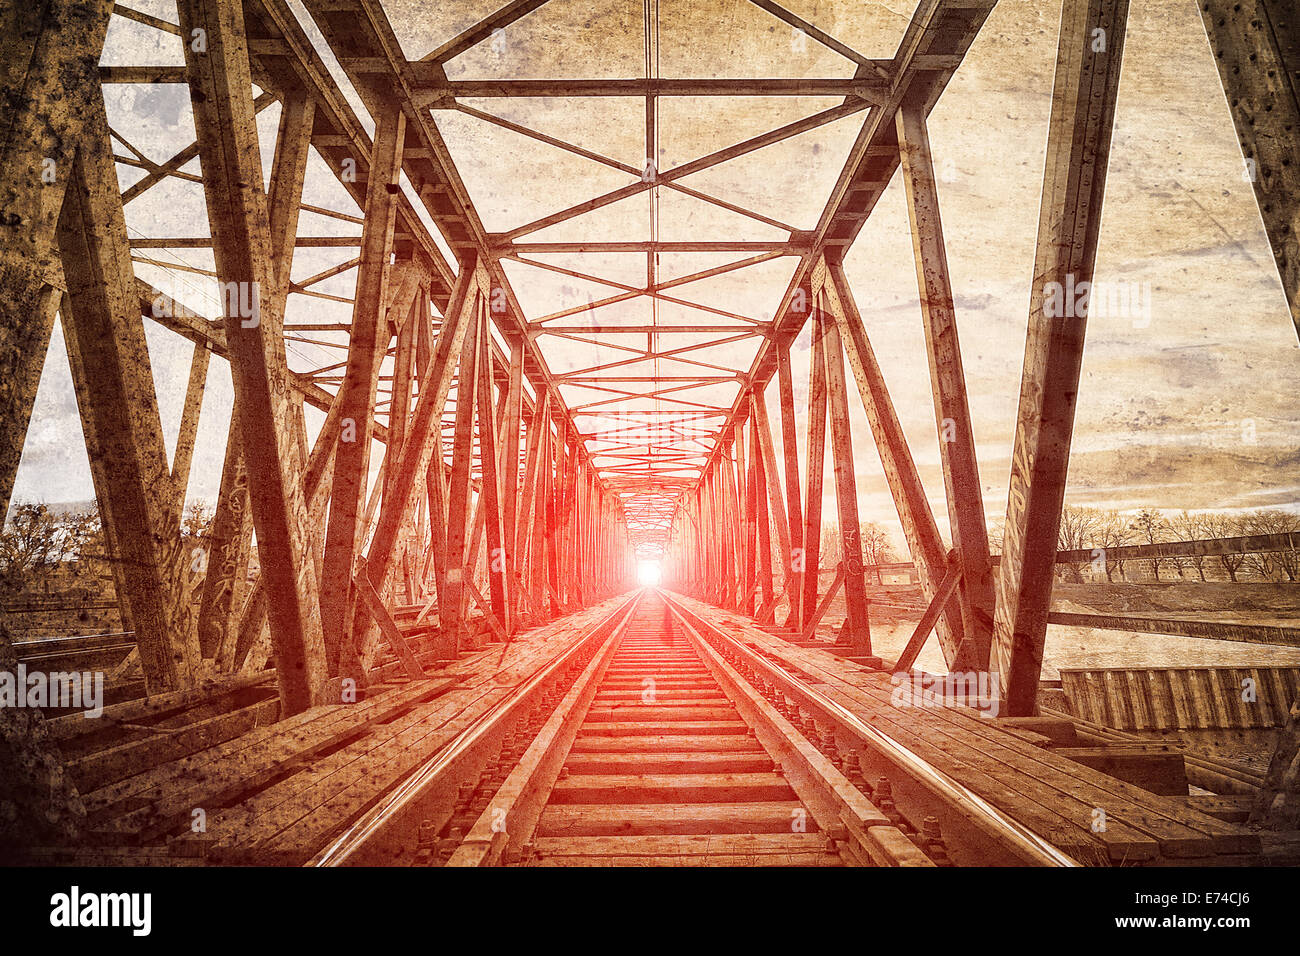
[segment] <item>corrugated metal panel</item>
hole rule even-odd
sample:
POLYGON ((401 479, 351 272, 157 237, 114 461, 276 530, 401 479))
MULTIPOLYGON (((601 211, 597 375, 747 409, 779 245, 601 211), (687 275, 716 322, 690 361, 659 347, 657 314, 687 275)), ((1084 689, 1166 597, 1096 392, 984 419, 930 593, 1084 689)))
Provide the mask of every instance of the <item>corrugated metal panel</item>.
POLYGON ((1292 702, 1300 695, 1300 667, 1224 667, 1190 668, 1069 668, 1060 670, 1061 683, 1072 710, 1079 717, 1121 730, 1237 729, 1268 728, 1284 724, 1292 702), (1245 700, 1248 679, 1254 683, 1254 701, 1245 700))

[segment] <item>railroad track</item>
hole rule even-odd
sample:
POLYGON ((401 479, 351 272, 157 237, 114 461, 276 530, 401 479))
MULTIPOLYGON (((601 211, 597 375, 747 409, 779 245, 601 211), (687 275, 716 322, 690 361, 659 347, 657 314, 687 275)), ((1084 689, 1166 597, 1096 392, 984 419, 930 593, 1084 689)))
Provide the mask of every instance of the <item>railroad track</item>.
MULTIPOLYGON (((642 600, 601 678, 529 844, 528 861, 548 865, 595 865, 614 862, 635 865, 727 864, 732 865, 839 865, 841 860, 767 750, 744 720, 683 633, 662 598, 642 600)), ((472 860, 476 852, 470 847, 451 863, 472 860)))
POLYGON ((511 697, 470 727, 313 860, 316 865, 532 866, 665 865, 931 866, 991 861, 1037 865, 1074 865, 1072 861, 882 734, 822 697, 814 687, 736 639, 701 622, 656 590, 647 588, 574 643, 566 654, 520 683, 511 697))

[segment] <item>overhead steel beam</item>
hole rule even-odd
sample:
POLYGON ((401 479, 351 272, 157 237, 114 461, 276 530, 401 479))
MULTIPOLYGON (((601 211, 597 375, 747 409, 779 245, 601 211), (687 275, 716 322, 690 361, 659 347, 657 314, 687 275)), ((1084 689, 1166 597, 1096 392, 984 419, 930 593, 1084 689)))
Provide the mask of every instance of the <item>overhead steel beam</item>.
MULTIPOLYGON (((905 99, 926 114, 933 108, 995 4, 997 0, 920 0, 891 63, 893 79, 889 98, 870 111, 814 230, 807 236, 808 244, 776 310, 773 332, 760 348, 746 376, 749 388, 763 388, 776 370, 776 342, 799 333, 809 313, 792 309, 799 289, 805 285, 823 251, 835 258, 856 238, 891 179, 899 161, 894 114, 905 99)), ((728 429, 740 421, 744 414, 743 396, 733 403, 728 429)))
POLYGON ((855 96, 874 104, 883 102, 888 88, 879 78, 836 78, 642 79, 448 80, 440 76, 442 67, 417 63, 407 65, 406 77, 418 106, 432 108, 452 108, 456 97, 485 98, 504 97, 600 97, 717 96, 855 96))
MULTIPOLYGON (((408 63, 381 3, 376 0, 305 0, 305 5, 372 114, 381 106, 381 100, 391 99, 397 103, 407 119, 407 143, 402 166, 427 210, 463 267, 469 257, 482 262, 493 289, 505 298, 504 310, 492 309, 492 320, 507 338, 517 334, 525 357, 524 374, 537 395, 543 390, 551 392, 550 414, 562 425, 565 436, 578 434, 562 398, 555 389, 550 371, 533 337, 527 335, 526 317, 500 264, 492 253, 492 244, 443 139, 427 110, 420 109, 405 76, 408 63)), ((282 0, 263 0, 268 7, 287 10, 282 0)), ((498 367, 508 369, 508 361, 502 357, 498 367)), ((587 459, 582 445, 581 460, 587 459)))

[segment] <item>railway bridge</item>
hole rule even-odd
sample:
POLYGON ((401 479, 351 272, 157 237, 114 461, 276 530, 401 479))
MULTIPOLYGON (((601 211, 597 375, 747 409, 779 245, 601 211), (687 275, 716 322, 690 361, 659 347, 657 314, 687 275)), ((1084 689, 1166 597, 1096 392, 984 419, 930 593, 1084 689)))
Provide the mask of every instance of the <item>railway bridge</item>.
MULTIPOLYGON (((387 0, 33 0, 5 6, 0 55, 5 102, 0 263, 0 506, 9 507, 56 363, 74 398, 107 555, 104 605, 119 614, 101 634, 25 637, 11 609, 2 635, 0 850, 9 861, 190 865, 719 865, 938 866, 1291 865, 1300 860, 1296 611, 1065 609, 1052 601, 1060 564, 1295 553, 1291 532, 1063 550, 1060 531, 1089 322, 1083 289, 1094 282, 1126 45, 1128 0, 918 0, 901 15, 878 4, 539 0, 428 5, 387 0), (988 333, 959 309, 939 199, 951 183, 929 117, 983 41, 1006 68, 1030 24, 1053 36, 1036 238, 1017 267, 1029 288, 1019 392, 1008 386, 1009 492, 995 515, 974 437, 985 396, 967 389, 970 347, 988 333), (874 332, 872 289, 849 264, 854 243, 884 202, 904 206, 923 335, 916 338, 933 402, 934 468, 914 452, 886 377, 901 348, 874 332), (1238 665, 1043 668, 1049 627, 1187 638, 1279 652, 1238 665), (866 458, 875 456, 910 559, 893 585, 862 539, 866 458), (211 486, 216 512, 200 531, 187 526, 187 500, 211 486), (1227 751, 1250 737, 1254 763, 1227 751)), ((1187 4, 1223 91, 1281 287, 1277 321, 1300 323, 1299 23, 1284 0, 1187 4)))

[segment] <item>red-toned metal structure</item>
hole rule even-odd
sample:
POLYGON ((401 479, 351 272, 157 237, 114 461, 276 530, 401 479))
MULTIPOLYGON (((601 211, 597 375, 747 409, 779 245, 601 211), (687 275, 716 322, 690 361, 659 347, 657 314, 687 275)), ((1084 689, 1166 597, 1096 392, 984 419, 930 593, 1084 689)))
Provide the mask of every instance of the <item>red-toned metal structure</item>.
MULTIPOLYGON (((950 669, 998 672, 1010 716, 1035 715, 1086 322, 1052 317, 1043 304, 1048 283, 1092 277, 1129 4, 1124 0, 1064 0, 1001 561, 991 558, 927 121, 996 0, 920 0, 892 58, 867 58, 772 0, 751 2, 852 65, 841 77, 665 78, 658 75, 658 34, 647 19, 645 76, 626 79, 448 79, 446 64, 544 6, 547 0, 514 0, 418 59, 406 55, 380 0, 261 0, 177 0, 175 22, 108 0, 38 0, 7 6, 0 47, 6 118, 0 185, 6 212, 0 259, 0 505, 8 505, 53 327, 61 322, 102 519, 115 553, 117 594, 138 646, 122 667, 155 695, 250 678, 273 666, 282 719, 337 700, 338 690, 424 669, 608 599, 634 586, 638 561, 660 562, 666 588, 791 632, 810 634, 842 587, 848 615, 838 639, 850 661, 873 661, 848 404, 861 400, 928 607, 919 641, 934 630, 950 669), (842 262, 893 177, 905 183, 951 536, 941 537, 842 262), (434 119, 451 110, 602 165, 628 182, 506 231, 489 231, 434 119), (814 228, 800 230, 694 185, 688 177, 850 116, 862 122, 814 228), (656 167, 661 105, 668 97, 836 96, 838 105, 663 171, 656 167), (644 103, 644 168, 484 110, 496 98, 613 97, 644 103), (200 562, 181 543, 181 517, 211 359, 228 362, 235 394, 215 516, 200 562), (163 163, 148 158, 105 113, 105 89, 120 84, 183 84, 197 136, 163 163), (169 460, 146 342, 146 322, 186 337, 195 349, 179 439, 169 460), (691 284, 777 260, 794 264, 787 289, 765 319, 693 299, 691 284), (657 235, 656 202, 670 193, 724 210, 775 240, 667 241, 657 235), (650 239, 546 239, 546 231, 636 196, 648 199, 650 239), (202 188, 206 223, 158 220, 151 236, 128 231, 125 208, 171 180, 202 188), (101 64, 112 19, 149 27, 184 54, 173 65, 101 64), (541 314, 524 309, 516 288, 538 273, 609 287, 609 294, 541 314), (807 327, 813 336, 806 443, 796 431, 790 343, 807 327), (219 289, 223 312, 207 316, 160 288, 162 275, 187 271, 219 289), (303 181, 320 162, 362 215, 305 202, 303 181), (843 528, 843 558, 829 593, 815 575, 825 519, 843 528), (558 257, 640 256, 645 275, 631 280, 556 262, 558 257), (293 266, 304 250, 344 250, 346 257, 307 276, 293 266), (547 358, 558 341, 601 357, 557 372, 547 358), (166 254, 181 248, 211 254, 211 268, 184 267, 166 254), (667 271, 664 256, 709 255, 712 265, 667 271), (624 302, 645 308, 649 321, 603 319, 624 302), (259 114, 277 106, 274 141, 259 130, 259 114), (829 456, 834 489, 822 487, 829 456)), ((1246 153, 1260 162, 1256 188, 1297 327, 1296 164, 1295 24, 1277 2, 1202 5, 1246 153)), ((1295 794, 1295 711, 1268 776, 1273 793, 1295 794)), ((40 752, 39 717, 4 729, 40 752)))

